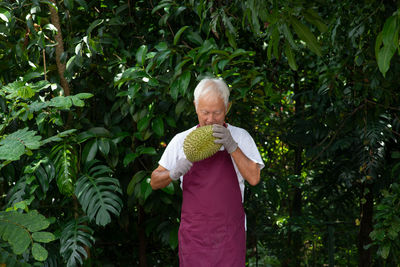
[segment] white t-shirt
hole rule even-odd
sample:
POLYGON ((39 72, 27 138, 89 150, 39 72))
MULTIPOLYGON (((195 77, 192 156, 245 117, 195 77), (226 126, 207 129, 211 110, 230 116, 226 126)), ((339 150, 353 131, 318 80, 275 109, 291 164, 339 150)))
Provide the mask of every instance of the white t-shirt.
MULTIPOLYGON (((185 137, 198 126, 195 126, 191 128, 174 136, 173 138, 167 146, 159 162, 159 166, 160 165, 168 170, 170 170, 174 168, 177 161, 181 158, 185 158, 185 155, 183 151, 183 145, 185 137)), ((251 160, 259 164, 261 170, 264 166, 264 163, 253 139, 248 132, 244 129, 227 124, 227 129, 230 130, 231 134, 233 138, 238 144, 238 146, 247 157, 251 160)), ((242 203, 244 199, 244 179, 240 173, 235 163, 232 158, 232 160, 238 179, 242 197, 242 203)), ((183 176, 180 177, 182 187, 183 176)), ((221 150, 224 149, 222 145, 221 150)))

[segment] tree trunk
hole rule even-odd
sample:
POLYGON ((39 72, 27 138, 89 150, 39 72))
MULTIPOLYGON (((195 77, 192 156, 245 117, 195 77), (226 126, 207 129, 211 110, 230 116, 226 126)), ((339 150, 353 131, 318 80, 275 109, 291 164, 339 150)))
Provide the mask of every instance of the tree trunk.
POLYGON ((371 243, 371 239, 370 239, 369 235, 373 229, 373 201, 372 184, 367 184, 363 183, 361 191, 361 198, 365 197, 365 204, 361 203, 361 219, 359 237, 358 247, 359 253, 359 267, 367 267, 372 266, 371 248, 365 249, 363 247, 371 243), (369 190, 367 194, 366 193, 364 197, 364 192, 366 188, 369 190))
MULTIPOLYGON (((303 249, 302 236, 301 232, 292 232, 291 225, 289 225, 288 242, 289 258, 284 261, 283 266, 294 266, 296 267, 301 265, 301 258, 303 249)), ((292 219, 302 215, 302 192, 300 188, 292 184, 292 189, 289 193, 290 204, 289 211, 289 217, 292 219)), ((294 161, 294 174, 301 178, 302 166, 302 154, 303 148, 300 142, 294 148, 294 152, 295 156, 294 161)), ((301 99, 297 99, 295 106, 296 117, 302 116, 303 112, 303 105, 301 99)), ((300 91, 298 82, 295 82, 294 91, 296 95, 300 91)), ((298 76, 296 72, 295 77, 295 81, 298 81, 298 76)))
MULTIPOLYGON (((64 73, 66 69, 66 64, 63 64, 60 59, 62 54, 64 51, 63 39, 61 29, 59 16, 57 10, 50 6, 51 22, 56 28, 58 32, 55 36, 55 40, 57 41, 56 52, 56 60, 57 68, 60 79, 60 84, 64 91, 64 95, 66 96, 70 95, 70 90, 68 82, 64 77, 64 73)), ((56 0, 50 0, 56 5, 57 5, 56 0)))
POLYGON ((146 242, 147 244, 146 238, 144 220, 145 222, 145 213, 144 208, 140 205, 138 205, 138 226, 137 231, 138 229, 139 245, 139 267, 147 267, 146 252, 146 242))

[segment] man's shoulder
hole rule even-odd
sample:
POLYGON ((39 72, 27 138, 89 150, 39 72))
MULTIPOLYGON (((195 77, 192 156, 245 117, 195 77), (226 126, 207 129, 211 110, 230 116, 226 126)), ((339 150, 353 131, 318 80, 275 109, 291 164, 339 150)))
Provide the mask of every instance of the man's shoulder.
POLYGON ((244 135, 249 135, 248 131, 245 129, 240 127, 234 126, 230 124, 226 124, 228 125, 228 129, 233 133, 244 135))

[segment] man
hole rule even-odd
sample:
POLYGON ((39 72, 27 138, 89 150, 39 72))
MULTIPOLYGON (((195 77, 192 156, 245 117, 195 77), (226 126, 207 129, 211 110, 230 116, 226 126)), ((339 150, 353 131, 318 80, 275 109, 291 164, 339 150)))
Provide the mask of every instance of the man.
POLYGON ((260 180, 260 171, 264 165, 253 139, 246 130, 225 123, 225 117, 229 108, 229 90, 223 79, 202 79, 195 89, 194 94, 194 103, 199 123, 200 124, 176 135, 168 145, 159 162, 159 166, 154 170, 151 176, 151 185, 153 189, 163 188, 174 180, 181 179, 183 196, 180 228, 179 229, 179 257, 180 267, 245 267, 246 242, 245 231, 245 216, 243 208, 244 179, 251 185, 257 185, 260 180), (221 150, 211 157, 198 162, 192 163, 186 159, 183 150, 183 143, 186 136, 198 126, 213 125, 213 135, 218 138, 215 142, 222 144, 221 150))

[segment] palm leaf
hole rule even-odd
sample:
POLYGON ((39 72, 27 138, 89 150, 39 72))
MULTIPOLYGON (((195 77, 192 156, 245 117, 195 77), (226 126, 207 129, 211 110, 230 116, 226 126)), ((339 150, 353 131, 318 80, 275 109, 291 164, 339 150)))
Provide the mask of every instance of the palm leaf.
POLYGON ((122 191, 118 180, 114 178, 110 177, 112 170, 104 165, 95 165, 97 161, 92 161, 87 164, 86 168, 87 170, 85 174, 80 177, 76 184, 75 193, 84 211, 88 216, 90 220, 95 219, 96 224, 99 225, 104 226, 111 222, 111 214, 118 215, 120 214, 123 204, 120 195, 122 191))
POLYGON ((93 235, 94 231, 84 223, 88 222, 87 221, 87 217, 81 217, 76 220, 74 219, 68 222, 63 229, 60 239, 60 252, 62 256, 67 263, 67 267, 72 266, 77 266, 79 262, 82 266, 84 258, 85 260, 88 255, 84 247, 91 247, 95 241, 93 235))

